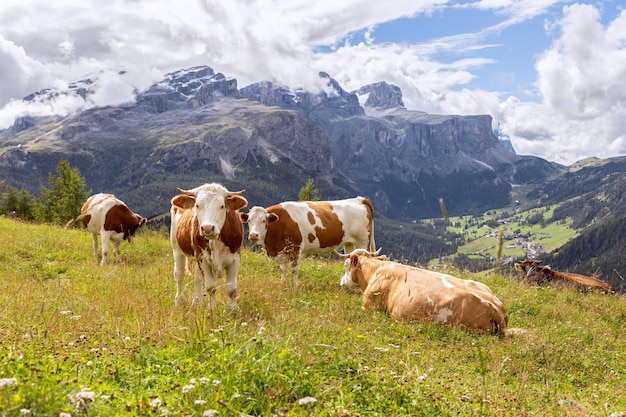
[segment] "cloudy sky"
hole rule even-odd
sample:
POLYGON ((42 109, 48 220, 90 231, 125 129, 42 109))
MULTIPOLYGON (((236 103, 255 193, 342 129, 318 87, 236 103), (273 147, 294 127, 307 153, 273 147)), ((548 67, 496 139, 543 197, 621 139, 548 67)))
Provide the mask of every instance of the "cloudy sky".
POLYGON ((168 72, 205 64, 228 77, 236 78, 240 87, 262 80, 272 80, 293 87, 316 88, 318 71, 326 71, 349 92, 371 82, 386 81, 401 87, 406 108, 441 114, 490 114, 494 120, 494 127, 509 136, 518 154, 533 155, 566 164, 591 156, 603 158, 626 154, 626 8, 622 0, 577 2, 558 0, 387 0, 220 0, 0 0, 0 129, 9 127, 17 114, 68 114, 80 107, 123 103, 132 99, 133 89, 144 89, 168 72), (22 98, 37 90, 53 87, 65 89, 69 83, 98 73, 97 92, 88 103, 62 97, 44 106, 25 103, 22 98))

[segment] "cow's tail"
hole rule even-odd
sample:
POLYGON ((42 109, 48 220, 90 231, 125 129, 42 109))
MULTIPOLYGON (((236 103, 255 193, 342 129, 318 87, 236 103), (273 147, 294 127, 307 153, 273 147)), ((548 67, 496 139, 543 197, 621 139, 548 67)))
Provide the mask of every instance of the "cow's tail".
POLYGON ((78 217, 74 219, 69 221, 64 227, 64 229, 68 229, 71 226, 76 222, 80 220, 84 217, 84 214, 82 214, 78 216, 78 217))
POLYGON ((364 197, 363 202, 363 203, 366 207, 368 213, 368 217, 371 219, 370 232, 369 250, 370 252, 374 252, 376 251, 376 247, 374 233, 374 212, 373 205, 369 199, 364 197))

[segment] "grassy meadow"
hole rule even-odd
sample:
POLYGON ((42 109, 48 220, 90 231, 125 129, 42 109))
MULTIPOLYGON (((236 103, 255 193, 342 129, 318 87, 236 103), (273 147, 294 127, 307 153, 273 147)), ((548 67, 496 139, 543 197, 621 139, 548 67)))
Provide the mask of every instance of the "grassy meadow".
POLYGON ((515 232, 521 235, 530 236, 534 242, 548 252, 560 247, 576 236, 578 232, 571 228, 571 219, 564 221, 549 221, 552 216, 553 208, 536 208, 512 214, 512 209, 504 210, 493 210, 480 216, 478 222, 474 216, 451 217, 449 223, 448 230, 466 236, 467 243, 458 248, 458 252, 472 256, 497 257, 499 242, 499 231, 505 236, 501 256, 525 257, 525 251, 514 236, 515 232), (546 220, 546 224, 528 224, 527 219, 539 214, 546 220), (498 219, 506 219, 506 222, 495 227, 488 227, 485 223, 498 219))
MULTIPOLYGON (((344 264, 338 259, 308 258, 303 261, 299 290, 281 287, 279 267, 260 253, 245 248, 239 278, 239 315, 228 314, 224 289, 219 287, 213 327, 205 309, 175 308, 171 253, 166 233, 143 230, 131 243, 122 244, 122 264, 99 267, 91 246, 91 236, 84 230, 29 224, 0 217, 0 416, 247 416, 612 416, 626 416, 626 298, 622 295, 584 294, 565 289, 531 287, 492 271, 475 274, 455 273, 488 284, 507 306, 510 326, 524 330, 518 336, 501 338, 471 333, 431 323, 396 323, 383 313, 362 312, 360 295, 338 287, 344 264)), ((187 285, 187 296, 191 298, 192 285, 187 285)))

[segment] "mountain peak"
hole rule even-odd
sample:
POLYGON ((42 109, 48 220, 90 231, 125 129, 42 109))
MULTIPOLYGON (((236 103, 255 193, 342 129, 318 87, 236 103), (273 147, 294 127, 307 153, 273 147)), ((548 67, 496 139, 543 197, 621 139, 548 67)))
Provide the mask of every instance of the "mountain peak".
POLYGON ((361 87, 356 93, 362 106, 369 107, 382 110, 387 109, 405 108, 402 98, 402 90, 397 86, 383 81, 377 83, 369 84, 361 87))

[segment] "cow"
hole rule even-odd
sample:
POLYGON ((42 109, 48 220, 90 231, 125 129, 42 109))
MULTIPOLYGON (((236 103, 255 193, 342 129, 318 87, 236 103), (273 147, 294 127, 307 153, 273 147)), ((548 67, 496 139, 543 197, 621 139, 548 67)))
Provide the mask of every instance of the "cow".
POLYGON ((329 253, 341 246, 345 247, 343 252, 350 252, 357 248, 375 250, 374 236, 373 207, 369 199, 362 197, 356 197, 350 199, 327 201, 293 201, 280 203, 266 208, 255 206, 246 213, 241 213, 242 221, 248 223, 249 230, 248 239, 264 247, 267 256, 279 263, 282 272, 281 283, 287 285, 288 272, 291 267, 293 286, 298 288, 298 276, 301 257, 305 253, 329 253))
POLYGON ((225 275, 225 288, 230 300, 230 311, 237 311, 237 282, 240 263, 240 251, 243 244, 244 231, 238 210, 247 206, 248 202, 241 194, 246 190, 231 192, 220 184, 213 183, 202 185, 190 190, 178 189, 179 194, 172 198, 170 211, 171 219, 170 239, 174 261, 174 276, 176 284, 175 305, 180 306, 184 303, 183 282, 187 260, 193 265, 194 290, 192 306, 199 307, 202 301, 204 283, 209 297, 209 309, 212 319, 214 307, 214 298, 217 287, 216 275, 225 275))
POLYGON ((367 311, 376 309, 386 311, 391 319, 404 322, 419 321, 433 321, 485 333, 504 335, 508 324, 508 317, 504 305, 493 293, 487 285, 476 281, 460 279, 452 276, 387 260, 386 255, 378 255, 380 250, 374 253, 362 250, 358 250, 341 256, 345 258, 345 273, 340 280, 343 287, 359 286, 362 291, 362 308, 367 311))
POLYGON ((607 293, 613 293, 614 289, 610 284, 600 278, 587 276, 579 274, 566 272, 561 272, 554 270, 548 265, 542 265, 542 261, 534 259, 526 259, 522 261, 514 264, 515 269, 524 273, 524 281, 539 285, 550 282, 572 287, 578 291, 585 292, 589 290, 597 290, 607 293))
POLYGON ((82 207, 80 216, 76 219, 67 224, 68 225, 78 220, 82 220, 83 224, 92 235, 94 255, 98 257, 98 234, 101 238, 102 242, 101 260, 99 265, 103 266, 105 264, 110 245, 110 241, 113 241, 116 259, 116 263, 119 263, 121 259, 120 252, 120 245, 125 240, 130 241, 137 229, 146 223, 147 219, 129 209, 127 205, 112 194, 103 193, 99 193, 89 197, 82 207))

